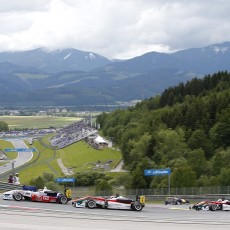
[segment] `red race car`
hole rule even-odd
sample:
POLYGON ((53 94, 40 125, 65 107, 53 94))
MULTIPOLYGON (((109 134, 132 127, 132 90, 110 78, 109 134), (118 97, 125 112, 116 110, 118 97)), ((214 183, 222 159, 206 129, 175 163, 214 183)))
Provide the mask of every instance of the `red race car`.
POLYGON ((137 196, 136 200, 135 200, 121 196, 113 196, 108 198, 102 197, 97 197, 87 196, 72 201, 72 206, 78 208, 87 207, 91 209, 96 208, 115 209, 123 209, 137 211, 141 211, 145 205, 145 200, 144 196, 137 196))
POLYGON ((191 208, 194 209, 198 211, 199 210, 206 210, 215 211, 220 210, 229 211, 230 209, 230 201, 223 198, 216 201, 210 201, 208 200, 200 202, 196 204, 191 208))

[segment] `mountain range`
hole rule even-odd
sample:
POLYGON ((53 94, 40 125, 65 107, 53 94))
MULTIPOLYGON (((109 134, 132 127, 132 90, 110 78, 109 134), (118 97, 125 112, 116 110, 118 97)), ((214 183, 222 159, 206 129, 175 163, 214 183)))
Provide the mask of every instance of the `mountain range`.
POLYGON ((200 77, 220 71, 230 71, 230 42, 226 42, 219 44, 215 44, 200 48, 195 48, 183 50, 172 53, 149 52, 140 56, 125 60, 111 60, 99 54, 73 49, 56 50, 51 52, 41 48, 28 51, 19 52, 0 52, 0 106, 81 106, 85 105, 96 106, 106 106, 106 108, 115 106, 128 105, 133 102, 154 96, 160 93, 169 86, 173 86, 181 82, 186 82, 195 77, 200 77))

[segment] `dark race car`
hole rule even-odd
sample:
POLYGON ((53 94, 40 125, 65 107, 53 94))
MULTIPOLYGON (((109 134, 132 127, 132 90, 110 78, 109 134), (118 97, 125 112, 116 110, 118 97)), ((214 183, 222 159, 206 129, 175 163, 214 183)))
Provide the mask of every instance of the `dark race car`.
POLYGON ((26 200, 33 201, 41 202, 52 203, 66 204, 70 199, 67 198, 64 194, 50 190, 45 187, 44 189, 39 189, 38 191, 24 190, 12 190, 8 192, 5 193, 4 196, 11 197, 15 200, 18 201, 26 200))
POLYGON ((73 208, 74 207, 79 208, 83 207, 87 207, 91 209, 96 208, 115 209, 131 210, 136 211, 141 211, 145 205, 145 200, 144 196, 137 196, 136 200, 135 200, 121 196, 112 196, 108 198, 102 197, 87 196, 72 201, 73 208))
POLYGON ((165 201, 165 205, 171 204, 175 205, 188 204, 191 202, 189 200, 175 197, 166 197, 165 201))
POLYGON ((213 201, 207 200, 199 202, 193 205, 192 208, 193 209, 198 210, 196 211, 202 210, 206 210, 215 211, 220 210, 229 211, 230 209, 230 201, 224 199, 220 199, 217 201, 213 201))

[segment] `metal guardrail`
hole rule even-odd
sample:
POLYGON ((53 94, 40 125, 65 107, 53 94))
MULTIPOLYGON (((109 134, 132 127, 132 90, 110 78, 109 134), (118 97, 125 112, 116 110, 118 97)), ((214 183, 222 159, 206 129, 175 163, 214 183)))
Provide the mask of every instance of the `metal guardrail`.
POLYGON ((2 192, 12 190, 18 190, 16 189, 21 190, 22 189, 22 185, 17 185, 4 182, 0 182, 0 192, 2 192))
MULTIPOLYGON (((214 186, 210 187, 200 187, 178 188, 171 188, 171 193, 169 194, 167 188, 155 189, 134 189, 114 188, 112 192, 114 193, 112 194, 122 194, 120 195, 131 197, 137 195, 143 195, 152 199, 163 198, 169 196, 174 196, 196 198, 200 199, 207 198, 212 198, 219 197, 217 198, 225 197, 229 199, 230 199, 230 186, 214 186)), ((71 188, 72 190, 72 194, 73 194, 78 197, 80 196, 101 194, 100 195, 105 197, 108 193, 108 191, 97 191, 97 193, 96 193, 94 188, 92 187, 84 187, 78 186, 80 187, 75 187, 71 188)))

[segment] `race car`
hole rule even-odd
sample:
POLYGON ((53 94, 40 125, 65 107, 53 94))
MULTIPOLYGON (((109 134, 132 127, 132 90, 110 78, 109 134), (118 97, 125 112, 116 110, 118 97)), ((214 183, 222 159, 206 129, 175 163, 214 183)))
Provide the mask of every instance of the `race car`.
POLYGON ((87 196, 72 201, 73 208, 74 207, 79 208, 83 207, 87 207, 91 209, 96 208, 115 209, 131 210, 136 211, 141 211, 145 205, 145 197, 143 196, 137 196, 135 200, 121 196, 112 196, 108 198, 104 197, 97 197, 91 196, 87 196))
POLYGON ((25 200, 41 202, 52 203, 66 204, 69 200, 66 196, 58 192, 53 191, 48 189, 46 187, 43 189, 39 189, 38 191, 24 190, 12 190, 8 192, 3 193, 3 199, 13 199, 17 201, 20 201, 25 200))
POLYGON ((21 190, 11 190, 6 192, 2 194, 2 198, 5 200, 15 200, 15 194, 20 193, 22 194, 24 199, 26 200, 30 200, 31 196, 31 193, 37 191, 37 188, 34 186, 30 186, 24 185, 21 190))
POLYGON ((191 202, 189 200, 175 197, 166 197, 165 201, 165 205, 171 204, 175 205, 188 204, 191 202))
POLYGON ((202 210, 206 210, 215 211, 220 210, 229 211, 230 209, 230 201, 224 199, 220 199, 217 201, 212 201, 206 200, 193 205, 192 208, 193 209, 198 210, 196 211, 202 210))

